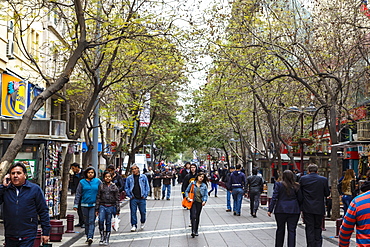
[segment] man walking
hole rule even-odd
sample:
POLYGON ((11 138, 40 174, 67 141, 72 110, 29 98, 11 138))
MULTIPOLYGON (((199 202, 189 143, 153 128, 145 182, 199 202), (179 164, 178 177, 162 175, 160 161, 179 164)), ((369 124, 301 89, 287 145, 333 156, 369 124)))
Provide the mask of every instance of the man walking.
MULTIPOLYGON (((70 183, 71 195, 73 195, 75 194, 79 183, 84 177, 84 173, 79 164, 77 163, 72 163, 71 165, 71 169, 73 173, 70 177, 70 183)), ((78 224, 75 225, 75 227, 79 227, 84 228, 85 226, 83 212, 82 214, 81 200, 78 205, 77 211, 78 215, 78 224)))
POLYGON ((126 179, 126 183, 125 190, 127 195, 130 199, 131 226, 132 224, 131 232, 135 232, 137 229, 137 208, 139 208, 141 219, 140 218, 141 225, 140 227, 142 231, 145 227, 146 215, 146 199, 150 190, 148 180, 146 175, 140 173, 139 167, 135 163, 131 168, 132 174, 126 179))
POLYGON ((258 209, 260 200, 260 196, 263 190, 263 184, 264 182, 262 177, 257 175, 258 173, 258 168, 253 168, 252 171, 252 176, 247 177, 247 185, 250 197, 250 206, 251 214, 255 219, 257 216, 256 214, 258 209))
MULTIPOLYGON (((224 179, 225 184, 226 186, 227 198, 226 196, 227 203, 227 207, 226 212, 231 212, 231 193, 232 189, 233 188, 229 187, 229 183, 230 177, 232 172, 235 171, 235 167, 233 166, 232 165, 229 169, 229 171, 226 175, 224 179)), ((235 208, 233 208, 233 211, 235 211, 235 208)))
POLYGON ((244 193, 244 189, 246 184, 246 179, 245 174, 240 171, 241 170, 241 166, 242 165, 238 164, 236 166, 236 170, 232 173, 231 174, 229 183, 228 187, 232 189, 231 193, 232 193, 234 204, 233 209, 234 207, 234 215, 240 216, 241 214, 241 207, 244 193))
POLYGON ((170 171, 168 166, 166 166, 164 172, 162 172, 163 185, 162 186, 162 201, 166 195, 167 200, 170 200, 171 190, 171 182, 173 177, 173 173, 170 171), (167 194, 166 194, 166 190, 167 190, 167 194))
POLYGON ((0 187, 0 204, 3 204, 3 212, 5 231, 5 244, 7 247, 18 246, 33 246, 37 235, 38 222, 40 222, 42 230, 42 234, 41 239, 43 244, 49 242, 50 226, 49 210, 48 208, 41 188, 37 185, 26 180, 27 178, 27 171, 25 166, 22 162, 18 162, 10 166, 9 173, 4 178, 3 183, 0 187))
POLYGON ((317 175, 318 166, 314 164, 310 164, 308 167, 309 174, 305 175, 300 178, 300 188, 302 192, 303 200, 301 208, 303 215, 305 223, 306 241, 308 247, 313 247, 322 246, 322 220, 325 214, 325 198, 329 196, 330 193, 327 178, 317 175))
POLYGON ((350 239, 356 225, 356 242, 358 246, 370 246, 370 219, 369 215, 370 203, 370 190, 365 193, 360 195, 353 199, 343 219, 343 222, 339 234, 339 247, 345 247, 350 246, 350 239))

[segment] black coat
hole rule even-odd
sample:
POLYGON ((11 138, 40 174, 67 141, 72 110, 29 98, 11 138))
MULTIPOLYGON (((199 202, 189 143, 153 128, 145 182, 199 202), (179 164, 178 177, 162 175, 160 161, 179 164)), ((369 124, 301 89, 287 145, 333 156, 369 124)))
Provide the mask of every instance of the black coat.
POLYGON ((327 178, 321 176, 316 173, 311 173, 301 177, 300 182, 300 187, 302 194, 303 199, 301 209, 304 213, 308 213, 320 215, 325 215, 325 198, 329 196, 330 194, 327 178))

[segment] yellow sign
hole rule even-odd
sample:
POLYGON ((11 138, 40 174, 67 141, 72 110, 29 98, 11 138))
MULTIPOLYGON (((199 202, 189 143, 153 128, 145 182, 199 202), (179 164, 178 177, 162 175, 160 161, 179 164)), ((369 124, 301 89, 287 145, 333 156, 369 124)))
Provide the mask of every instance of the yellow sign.
POLYGON ((2 74, 2 78, 1 111, 1 115, 11 117, 21 117, 26 110, 26 95, 27 83, 16 77, 6 74, 2 74))

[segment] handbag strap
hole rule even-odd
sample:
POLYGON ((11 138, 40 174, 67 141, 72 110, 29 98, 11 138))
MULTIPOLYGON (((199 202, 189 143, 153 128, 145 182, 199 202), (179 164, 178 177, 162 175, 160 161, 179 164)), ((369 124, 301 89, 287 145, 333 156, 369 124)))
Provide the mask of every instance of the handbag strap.
POLYGON ((194 192, 194 188, 195 184, 193 183, 189 192, 192 193, 194 192))

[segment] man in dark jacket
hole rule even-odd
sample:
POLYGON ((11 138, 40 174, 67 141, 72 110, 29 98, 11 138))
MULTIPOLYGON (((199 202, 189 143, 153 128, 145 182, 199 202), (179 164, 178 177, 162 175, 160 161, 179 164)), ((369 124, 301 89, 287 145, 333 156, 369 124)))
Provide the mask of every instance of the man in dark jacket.
POLYGON ((252 176, 247 177, 247 185, 250 197, 250 206, 251 214, 255 219, 256 215, 259 205, 260 200, 260 196, 263 190, 263 186, 264 182, 262 177, 257 175, 258 171, 258 168, 253 168, 252 171, 252 176))
POLYGON ((309 174, 301 177, 300 182, 300 187, 303 197, 303 201, 301 207, 303 214, 305 223, 306 241, 308 247, 318 246, 322 246, 322 230, 321 226, 323 218, 325 214, 325 206, 324 202, 326 197, 328 197, 330 193, 327 178, 317 175, 318 166, 314 164, 310 164, 308 167, 309 174))
POLYGON ((115 169, 114 165, 110 164, 112 165, 108 165, 107 170, 107 171, 111 173, 112 177, 112 182, 118 187, 120 194, 123 190, 124 192, 125 184, 121 175, 118 174, 115 170, 115 169))
POLYGON ((234 215, 240 216, 241 214, 241 209, 244 192, 245 187, 246 183, 246 179, 245 174, 240 171, 241 170, 241 166, 242 165, 238 164, 236 165, 236 169, 235 171, 231 173, 229 182, 228 183, 227 187, 232 189, 231 193, 232 193, 234 203, 233 204, 234 211, 234 215))
POLYGON ((190 165, 190 172, 184 177, 181 189, 183 197, 185 197, 185 194, 184 196, 185 191, 191 182, 195 180, 197 173, 197 167, 194 163, 190 165))
POLYGON ((18 162, 10 166, 9 173, 4 178, 3 183, 0 187, 0 204, 3 204, 3 212, 5 231, 5 242, 6 246, 33 246, 35 240, 37 235, 38 222, 40 221, 42 232, 42 243, 46 243, 49 241, 50 229, 49 209, 47 205, 41 188, 37 185, 27 181, 27 170, 23 163, 18 162))
MULTIPOLYGON (((77 163, 72 163, 71 165, 71 169, 73 173, 70 178, 70 181, 71 195, 73 195, 75 194, 79 183, 84 177, 84 171, 81 169, 79 164, 77 163)), ((80 227, 84 228, 84 217, 82 212, 81 201, 78 205, 77 214, 78 212, 78 224, 75 225, 75 227, 80 227)))
MULTIPOLYGON (((231 173, 235 171, 235 167, 233 166, 232 165, 229 169, 229 171, 226 175, 224 181, 226 186, 227 194, 227 198, 226 196, 227 202, 227 207, 226 212, 231 212, 231 193, 232 189, 233 188, 229 187, 229 182, 231 173)), ((232 210, 235 211, 235 208, 232 210)))
POLYGON ((155 173, 153 175, 152 180, 154 191, 154 199, 156 200, 160 200, 161 189, 162 183, 162 179, 161 174, 159 169, 156 169, 155 173))
POLYGON ((162 200, 166 197, 167 200, 170 200, 171 192, 171 183, 173 176, 173 175, 172 171, 170 171, 168 166, 166 166, 164 172, 162 172, 162 179, 163 183, 162 188, 162 200), (166 192, 167 189, 167 194, 166 192))

